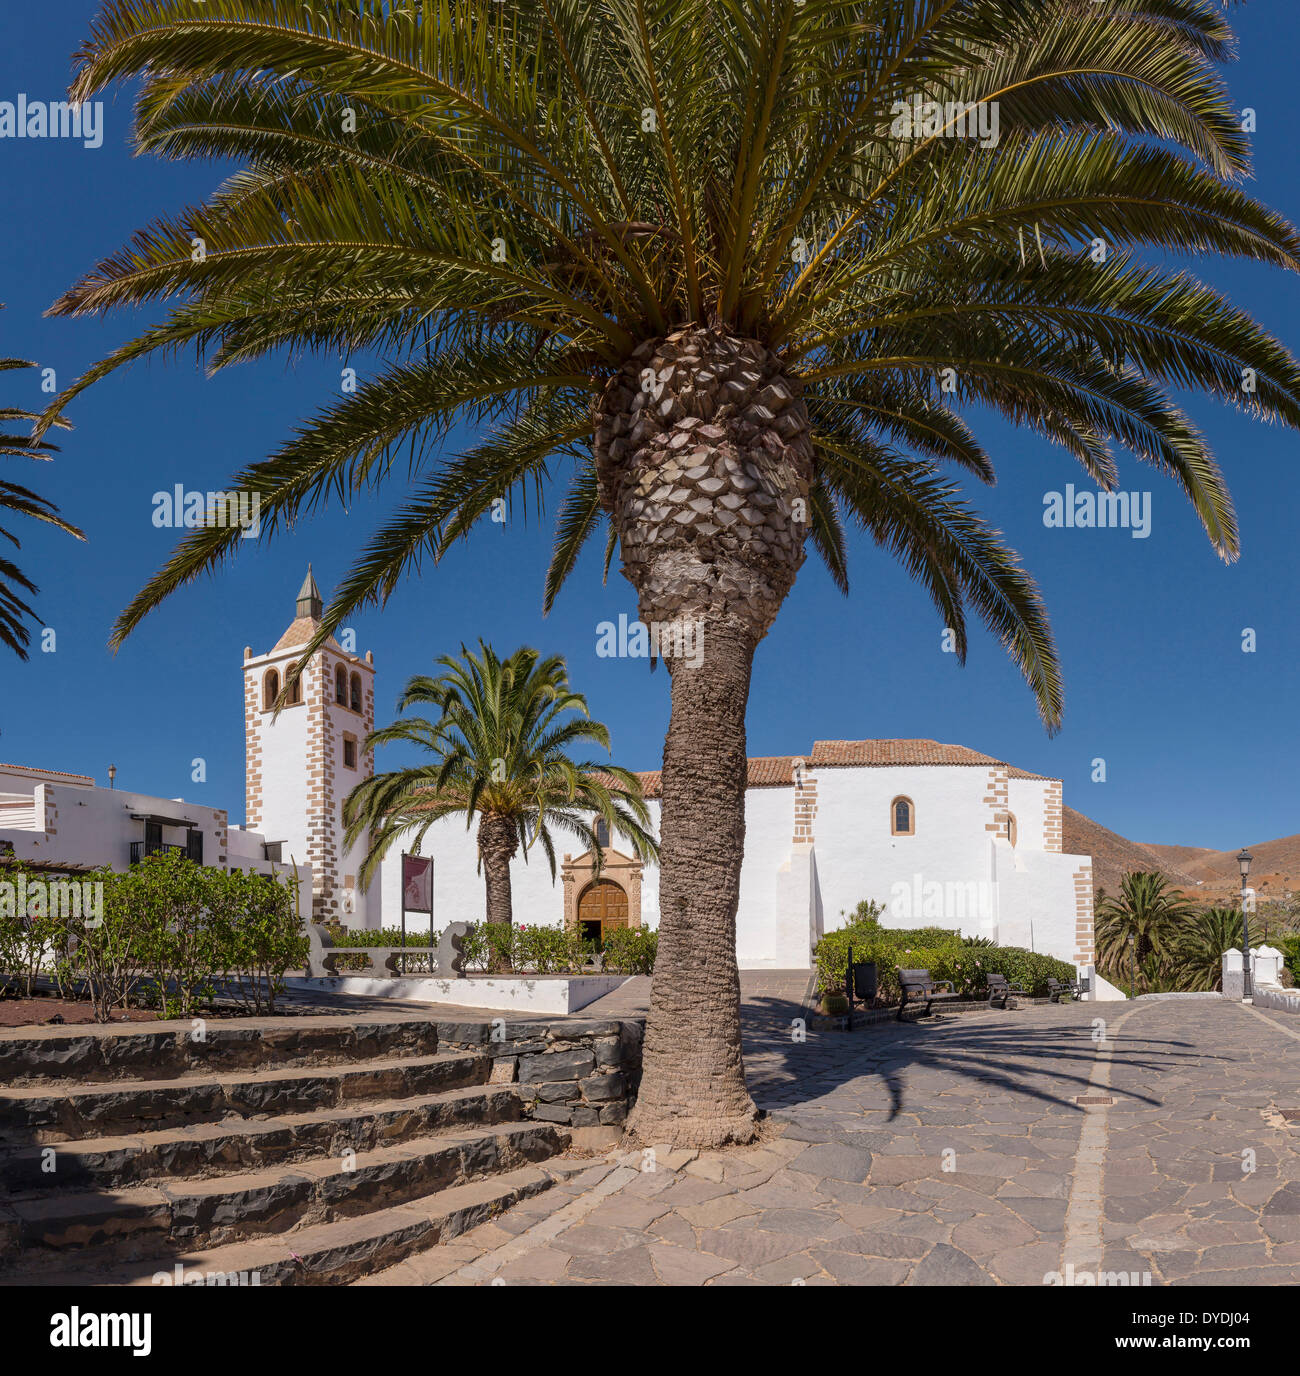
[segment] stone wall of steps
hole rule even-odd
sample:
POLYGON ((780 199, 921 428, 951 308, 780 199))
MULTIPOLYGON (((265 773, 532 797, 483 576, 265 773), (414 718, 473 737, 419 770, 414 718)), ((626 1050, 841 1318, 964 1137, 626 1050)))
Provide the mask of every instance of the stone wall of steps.
POLYGON ((439 1023, 381 1013, 360 1019, 303 1018, 198 1024, 131 1024, 88 1030, 46 1028, 0 1033, 0 1284, 152 1284, 155 1275, 182 1266, 185 1277, 256 1275, 259 1284, 344 1284, 438 1244, 543 1189, 572 1169, 554 1159, 570 1143, 570 1127, 524 1116, 540 1107, 534 1092, 514 1083, 518 1067, 490 1055, 487 1044, 465 1050, 465 1024, 445 1026, 457 1049, 440 1049, 439 1023))

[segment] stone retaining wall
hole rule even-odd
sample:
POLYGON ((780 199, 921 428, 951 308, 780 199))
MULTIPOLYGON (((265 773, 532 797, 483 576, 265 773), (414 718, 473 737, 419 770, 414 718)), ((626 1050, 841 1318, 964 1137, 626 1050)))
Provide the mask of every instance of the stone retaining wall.
POLYGON ((582 1127, 622 1125, 634 1101, 641 1073, 641 1049, 644 1024, 642 1019, 584 1020, 571 1018, 553 1023, 510 1023, 503 1018, 490 1023, 438 1023, 439 1050, 484 1052, 495 1058, 491 1082, 515 1084, 523 1103, 525 1116, 541 1121, 582 1127))

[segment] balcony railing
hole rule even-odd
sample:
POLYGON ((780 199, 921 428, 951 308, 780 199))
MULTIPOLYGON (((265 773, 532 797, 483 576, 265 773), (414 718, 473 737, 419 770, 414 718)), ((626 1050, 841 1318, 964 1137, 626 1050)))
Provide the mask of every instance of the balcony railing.
POLYGON ((130 862, 134 864, 139 863, 144 856, 157 853, 174 852, 184 855, 188 855, 189 851, 186 845, 156 842, 152 843, 144 841, 131 841, 130 846, 130 862))

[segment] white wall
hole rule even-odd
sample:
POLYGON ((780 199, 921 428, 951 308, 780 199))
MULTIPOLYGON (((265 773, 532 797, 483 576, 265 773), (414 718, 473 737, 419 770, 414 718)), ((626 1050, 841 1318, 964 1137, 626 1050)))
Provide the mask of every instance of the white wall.
MULTIPOLYGON (((989 773, 983 766, 821 768, 816 774, 818 794, 813 847, 795 847, 792 787, 753 788, 746 797, 746 839, 737 922, 737 957, 742 968, 803 968, 818 931, 837 929, 863 898, 888 904, 883 922, 892 927, 943 926, 1073 960, 1075 945, 1074 872, 1084 858, 1042 851, 1046 782, 1010 779, 1007 804, 1017 819, 1018 845, 1014 848, 984 829, 995 813, 986 801, 989 773), (892 836, 891 803, 901 794, 914 802, 915 835, 892 836)), ((421 849, 434 858, 434 928, 440 930, 453 921, 480 921, 484 911, 484 883, 476 868, 475 833, 451 817, 431 826, 421 849)), ((563 919, 562 884, 551 879, 543 853, 536 851, 527 865, 517 856, 511 867, 515 921, 559 927, 563 919)), ((401 903, 400 855, 394 851, 381 870, 384 923, 398 926, 401 903)), ((642 879, 642 922, 656 928, 660 917, 658 867, 647 865, 642 879)), ((423 917, 411 913, 407 930, 427 930, 423 917)), ((653 830, 658 833, 660 802, 650 802, 653 830)))
POLYGON ((817 772, 818 808, 815 826, 817 860, 827 930, 839 929, 863 898, 887 904, 884 924, 891 927, 954 926, 967 935, 991 935, 977 902, 962 905, 973 909, 966 915, 953 911, 927 916, 916 908, 926 899, 928 884, 987 884, 993 877, 988 833, 983 829, 992 812, 983 803, 988 774, 984 768, 931 766, 908 768, 823 768, 817 772), (891 804, 901 794, 914 803, 914 835, 892 835, 891 804))
MULTIPOLYGON (((0 842, 8 842, 17 858, 34 862, 65 863, 124 871, 129 867, 132 842, 145 840, 145 822, 132 818, 133 813, 165 816, 192 823, 203 835, 203 864, 220 868, 255 869, 261 873, 282 872, 286 866, 272 866, 263 859, 262 835, 227 827, 227 812, 207 806, 89 785, 40 783, 11 773, 0 780, 5 793, 16 796, 24 783, 31 799, 31 814, 39 820, 36 827, 7 827, 0 823, 0 842)), ((301 867, 300 909, 310 913, 311 870, 301 867)), ((184 845, 186 826, 163 826, 162 839, 165 844, 184 845)))

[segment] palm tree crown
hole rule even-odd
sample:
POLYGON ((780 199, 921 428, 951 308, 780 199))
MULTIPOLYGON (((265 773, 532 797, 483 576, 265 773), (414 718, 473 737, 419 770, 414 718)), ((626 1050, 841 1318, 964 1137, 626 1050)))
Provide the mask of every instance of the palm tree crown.
MULTIPOLYGON (((433 716, 407 716, 370 734, 365 747, 398 743, 416 746, 428 756, 426 762, 364 780, 345 800, 346 843, 350 848, 368 835, 368 851, 361 869, 362 884, 368 884, 394 843, 409 837, 417 854, 430 828, 442 818, 464 814, 467 828, 478 818, 480 866, 488 871, 489 897, 501 865, 538 844, 556 875, 555 830, 567 833, 601 856, 592 818, 627 838, 638 857, 653 860, 656 848, 637 776, 615 765, 570 756, 574 746, 594 744, 609 750, 608 728, 590 719, 585 698, 571 691, 562 658, 539 659, 537 651, 523 647, 504 661, 482 643, 477 654, 462 647, 460 657, 440 657, 441 675, 410 678, 397 709, 431 708, 433 716)), ((489 921, 509 920, 509 916, 489 912, 489 921)))
MULTIPOLYGON (((968 606, 993 630, 1024 674, 1050 730, 1064 709, 1059 664, 1038 588, 959 486, 995 473, 964 414, 982 405, 1062 446, 1101 487, 1117 484, 1116 445, 1158 468, 1183 489, 1218 552, 1237 553, 1234 512, 1211 451, 1172 393, 1200 389, 1258 416, 1300 426, 1300 368, 1287 350, 1216 292, 1160 259, 1213 253, 1300 268, 1296 231, 1237 186, 1249 170, 1249 140, 1217 69, 1234 44, 1223 6, 1208 0, 497 0, 109 0, 77 58, 73 98, 137 77, 136 145, 170 158, 232 158, 242 168, 204 204, 155 223, 85 276, 53 309, 65 316, 170 300, 169 314, 83 376, 46 414, 53 421, 79 390, 131 360, 195 347, 215 369, 275 352, 378 355, 371 377, 233 480, 258 498, 264 530, 279 531, 317 504, 397 481, 402 501, 365 544, 326 610, 306 658, 357 608, 386 599, 404 574, 442 553, 500 501, 536 502, 563 479, 546 606, 604 523, 606 569, 617 552, 646 621, 693 620, 707 642, 701 667, 669 661, 672 708, 661 777, 660 939, 632 1135, 702 1148, 753 1139, 757 1111, 744 1085, 735 925, 745 833, 745 715, 754 656, 812 547, 845 590, 847 524, 889 550, 927 591, 964 657, 968 606), (480 431, 468 450, 444 453, 455 425, 480 431)), ((167 595, 236 552, 241 530, 193 529, 117 621, 115 644, 167 595)))
MULTIPOLYGON (((27 659, 31 633, 25 621, 36 614, 24 598, 39 591, 13 560, 0 556, 0 643, 22 659, 27 659)), ((24 485, 0 477, 0 513, 23 516, 53 525, 84 541, 84 533, 61 518, 55 504, 24 485)), ((0 456, 48 461, 57 450, 26 435, 8 433, 9 427, 17 422, 37 421, 35 413, 12 407, 0 407, 0 456)), ((34 367, 33 363, 11 358, 0 358, 0 372, 34 367)), ((20 548, 20 540, 12 531, 0 525, 0 535, 15 548, 20 548)))
POLYGON ((1195 906, 1159 872, 1128 872, 1122 880, 1119 896, 1105 896, 1096 907, 1095 932, 1098 964, 1121 980, 1129 973, 1129 938, 1133 937, 1136 962, 1140 968, 1150 962, 1161 971, 1167 970, 1198 915, 1195 906))
MULTIPOLYGON (((1035 585, 942 466, 992 481, 993 465, 959 412, 981 402, 1063 446, 1102 487, 1115 484, 1114 441, 1175 479, 1224 557, 1238 549, 1232 506, 1206 441, 1171 398, 1171 387, 1199 387, 1259 416, 1300 423, 1300 371, 1286 350, 1215 292, 1187 275, 1140 262, 1140 249, 1227 254, 1296 268, 1300 245, 1291 227, 1234 185, 1249 169, 1248 137, 1216 69, 1234 42, 1222 6, 1199 0, 751 0, 408 0, 208 0, 109 0, 78 57, 75 98, 138 75, 138 147, 173 158, 232 157, 246 166, 204 205, 156 223, 89 274, 54 307, 68 315, 180 296, 169 316, 90 371, 55 406, 121 363, 195 344, 216 368, 279 350, 376 351, 389 359, 361 389, 311 419, 274 457, 239 474, 274 530, 317 502, 383 483, 408 445, 412 475, 400 509, 370 540, 321 621, 322 641, 358 606, 388 596, 401 572, 463 535, 495 500, 539 490, 557 468, 568 474, 546 594, 548 604, 610 507, 591 457, 595 400, 636 348, 695 321, 763 343, 797 383, 807 407, 815 463, 803 532, 846 588, 845 520, 891 550, 927 589, 965 654, 965 605, 973 605, 1022 667, 1049 727, 1059 722, 1063 695, 1053 643, 1035 585), (439 456, 453 423, 467 419, 491 428, 467 453, 439 456), (970 105, 997 113, 997 137, 959 137, 970 105)), ((193 530, 116 626, 118 640, 166 595, 237 550, 238 531, 193 530)), ((606 544, 607 568, 621 533, 613 522, 606 544)))

